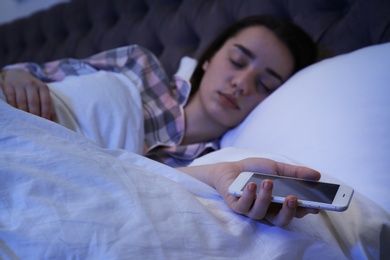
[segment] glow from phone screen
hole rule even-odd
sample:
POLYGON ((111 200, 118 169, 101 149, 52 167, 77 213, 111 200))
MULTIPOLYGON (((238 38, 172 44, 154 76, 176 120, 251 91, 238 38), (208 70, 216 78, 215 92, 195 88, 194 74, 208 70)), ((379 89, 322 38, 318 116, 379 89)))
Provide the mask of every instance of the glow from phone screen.
POLYGON ((257 183, 257 192, 259 191, 261 184, 262 180, 268 179, 272 180, 274 184, 273 191, 273 196, 285 197, 289 195, 294 195, 300 200, 313 201, 323 203, 332 203, 337 192, 339 188, 339 185, 335 184, 317 182, 313 181, 298 180, 285 178, 281 178, 270 176, 266 176, 255 174, 254 173, 247 183, 252 182, 257 183))

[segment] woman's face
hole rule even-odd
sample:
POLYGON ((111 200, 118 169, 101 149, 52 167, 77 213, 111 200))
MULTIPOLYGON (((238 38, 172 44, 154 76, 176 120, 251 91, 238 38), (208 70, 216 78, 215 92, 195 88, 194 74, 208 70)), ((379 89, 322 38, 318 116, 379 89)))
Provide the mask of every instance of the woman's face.
POLYGON ((263 26, 253 26, 244 29, 233 37, 226 41, 219 51, 208 61, 203 64, 204 74, 198 91, 195 95, 200 101, 205 113, 217 123, 223 127, 231 128, 239 124, 253 109, 257 105, 281 85, 292 73, 294 64, 292 55, 286 45, 279 40, 270 30, 263 26))

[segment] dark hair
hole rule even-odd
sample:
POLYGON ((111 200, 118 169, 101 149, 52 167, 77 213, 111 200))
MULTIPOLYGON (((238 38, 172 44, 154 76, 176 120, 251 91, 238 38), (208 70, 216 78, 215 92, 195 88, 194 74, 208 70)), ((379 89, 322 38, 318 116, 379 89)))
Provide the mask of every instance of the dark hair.
POLYGON ((198 90, 201 81, 203 77, 204 71, 202 67, 205 62, 212 58, 217 51, 222 47, 227 40, 233 37, 246 28, 253 26, 264 26, 273 32, 289 49, 294 59, 294 65, 293 74, 305 67, 311 64, 316 60, 317 50, 314 42, 309 35, 296 25, 290 22, 281 20, 270 16, 259 15, 257 16, 251 16, 237 21, 224 30, 209 46, 204 52, 199 59, 198 64, 191 78, 192 89, 191 90, 191 96, 198 90))

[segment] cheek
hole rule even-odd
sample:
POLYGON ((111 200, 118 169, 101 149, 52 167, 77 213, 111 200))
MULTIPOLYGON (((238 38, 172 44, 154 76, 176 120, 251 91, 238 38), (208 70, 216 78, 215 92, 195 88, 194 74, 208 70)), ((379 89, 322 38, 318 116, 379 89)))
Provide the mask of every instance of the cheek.
POLYGON ((210 93, 221 88, 223 86, 223 82, 227 80, 223 77, 226 75, 219 73, 221 72, 217 69, 213 69, 212 67, 209 67, 205 72, 201 81, 200 89, 202 89, 202 92, 210 93))
POLYGON ((258 105, 269 95, 262 95, 258 94, 247 98, 243 103, 244 103, 245 110, 248 114, 258 105))
POLYGON ((212 86, 214 84, 215 80, 215 74, 211 71, 213 70, 206 70, 204 74, 202 80, 203 85, 210 86, 212 86))
POLYGON ((204 77, 206 77, 214 82, 218 82, 226 80, 226 79, 230 73, 230 69, 229 64, 224 60, 226 59, 218 54, 214 56, 210 62, 205 62, 202 67, 204 71, 204 77))
POLYGON ((253 109, 257 107, 257 105, 261 103, 265 98, 266 97, 257 96, 255 97, 251 97, 246 99, 242 102, 241 109, 236 115, 237 116, 230 115, 235 118, 233 127, 237 126, 239 124, 243 121, 244 121, 247 116, 251 113, 253 109))

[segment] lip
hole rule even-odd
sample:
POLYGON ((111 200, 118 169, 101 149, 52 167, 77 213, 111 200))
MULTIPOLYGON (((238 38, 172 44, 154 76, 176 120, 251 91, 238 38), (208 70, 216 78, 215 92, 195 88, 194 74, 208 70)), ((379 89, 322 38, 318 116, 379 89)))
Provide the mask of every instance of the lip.
POLYGON ((236 110, 240 110, 240 108, 237 102, 237 99, 233 96, 232 95, 221 92, 218 92, 220 99, 224 105, 232 109, 236 110))

